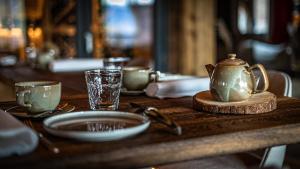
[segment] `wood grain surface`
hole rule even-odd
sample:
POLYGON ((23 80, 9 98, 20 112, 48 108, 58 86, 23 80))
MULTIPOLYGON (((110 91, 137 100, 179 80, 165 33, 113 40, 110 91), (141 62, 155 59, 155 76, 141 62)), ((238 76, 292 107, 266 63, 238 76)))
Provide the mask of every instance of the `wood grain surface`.
POLYGON ((87 96, 87 91, 85 81, 84 72, 78 72, 58 73, 54 73, 44 70, 36 69, 32 69, 28 67, 24 66, 21 66, 17 67, 1 67, 0 70, 0 80, 7 85, 11 86, 13 91, 15 82, 28 81, 45 80, 49 80, 60 81, 62 85, 62 97, 63 99, 74 98, 86 98, 87 96))
MULTIPOLYGON (((188 97, 173 99, 158 99, 150 98, 144 95, 137 96, 121 96, 120 101, 120 111, 133 111, 129 105, 130 101, 145 106, 153 106, 159 109, 162 113, 176 121, 182 128, 183 133, 180 136, 172 134, 169 129, 157 122, 152 120, 151 125, 145 132, 133 137, 115 141, 101 142, 88 142, 78 141, 56 137, 46 133, 42 126, 42 120, 32 120, 36 130, 42 133, 56 145, 62 152, 56 155, 50 152, 41 145, 33 152, 29 154, 21 156, 14 156, 0 159, 0 168, 20 168, 25 169, 29 168, 44 169, 51 168, 55 169, 66 168, 80 169, 85 168, 139 168, 195 159, 241 152, 279 145, 295 143, 300 142, 300 100, 292 98, 283 97, 277 98, 277 108, 271 112, 259 114, 238 115, 234 114, 220 114, 210 113, 193 109, 193 97, 188 97)), ((28 80, 57 80, 62 82, 63 86, 63 96, 62 101, 76 106, 75 111, 89 110, 88 99, 86 95, 85 81, 82 72, 78 73, 64 73, 54 74, 49 72, 33 70, 22 68, 11 69, 1 68, 0 75, 1 80, 8 80, 10 84, 14 84, 14 82, 28 80)), ((17 104, 14 102, 0 102, 0 109, 6 109, 17 104)))
POLYGON ((214 100, 212 96, 211 95, 210 91, 204 91, 196 94, 193 98, 193 108, 194 108, 201 111, 205 111, 213 113, 235 114, 256 114, 269 112, 276 109, 277 106, 276 97, 275 95, 269 92, 265 92, 254 94, 249 98, 249 99, 237 102, 221 102, 214 100))
MULTIPOLYGON (((132 111, 128 103, 133 102, 147 106, 153 106, 159 108, 161 112, 175 120, 178 124, 182 126, 183 134, 179 136, 172 134, 165 126, 153 121, 149 129, 143 133, 134 137, 117 141, 103 142, 82 142, 56 137, 48 134, 42 127, 41 121, 35 119, 33 122, 37 130, 43 133, 61 149, 61 153, 57 155, 51 153, 41 145, 31 154, 18 157, 12 157, 0 159, 0 164, 1 168, 105 168, 135 168, 151 166, 200 158, 246 151, 283 144, 295 143, 300 141, 300 100, 289 98, 278 98, 278 109, 268 113, 251 115, 236 115, 212 114, 194 110, 192 107, 192 97, 160 100, 150 98, 143 96, 121 96, 120 110, 125 111, 132 111)), ((63 101, 77 106, 75 111, 88 110, 88 99, 72 99, 63 101)), ((0 104, 2 109, 15 105, 15 102, 6 102, 0 104)))

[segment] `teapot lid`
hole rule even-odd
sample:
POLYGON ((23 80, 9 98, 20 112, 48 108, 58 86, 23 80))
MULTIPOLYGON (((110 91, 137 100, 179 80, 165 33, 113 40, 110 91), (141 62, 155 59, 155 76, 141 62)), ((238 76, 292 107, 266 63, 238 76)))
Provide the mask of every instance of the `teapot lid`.
POLYGON ((228 54, 228 58, 223 60, 222 61, 218 63, 218 65, 227 66, 236 66, 243 65, 247 64, 244 60, 236 58, 236 54, 232 53, 230 54, 228 54))

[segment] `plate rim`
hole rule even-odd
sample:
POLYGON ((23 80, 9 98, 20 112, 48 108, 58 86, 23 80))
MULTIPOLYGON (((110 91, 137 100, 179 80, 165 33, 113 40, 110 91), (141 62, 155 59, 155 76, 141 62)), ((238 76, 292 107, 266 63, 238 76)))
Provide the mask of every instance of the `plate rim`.
POLYGON ((43 124, 44 129, 51 134, 61 137, 74 139, 84 141, 108 141, 117 140, 139 134, 140 133, 147 129, 150 125, 150 121, 148 117, 138 114, 128 112, 120 111, 76 111, 78 112, 73 112, 55 115, 44 119, 43 124), (102 116, 106 116, 108 115, 114 117, 120 116, 121 117, 128 117, 141 120, 143 123, 135 126, 108 132, 101 132, 81 131, 65 131, 56 129, 50 126, 51 124, 49 123, 57 121, 62 118, 69 119, 67 118, 78 117, 89 117, 93 116, 94 117, 95 115, 100 117, 102 116))

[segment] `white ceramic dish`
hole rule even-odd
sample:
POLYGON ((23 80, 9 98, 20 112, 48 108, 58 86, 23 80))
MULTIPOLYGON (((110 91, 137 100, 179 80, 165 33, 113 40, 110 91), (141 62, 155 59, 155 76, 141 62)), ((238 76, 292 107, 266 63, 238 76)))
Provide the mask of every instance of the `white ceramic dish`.
POLYGON ((54 135, 62 137, 85 141, 106 141, 117 140, 132 136, 138 134, 142 132, 148 128, 150 124, 150 120, 145 116, 137 114, 125 112, 111 111, 79 111, 81 112, 64 113, 66 114, 56 115, 48 118, 43 121, 43 125, 46 131, 54 135))

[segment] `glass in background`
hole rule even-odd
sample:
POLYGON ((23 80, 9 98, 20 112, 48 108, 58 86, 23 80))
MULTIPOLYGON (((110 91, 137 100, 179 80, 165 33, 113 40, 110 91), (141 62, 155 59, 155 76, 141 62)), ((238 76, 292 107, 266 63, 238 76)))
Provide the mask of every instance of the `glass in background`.
POLYGON ((121 68, 127 65, 130 60, 130 58, 128 57, 112 57, 110 58, 104 58, 103 61, 103 65, 106 67, 117 68, 121 68))

